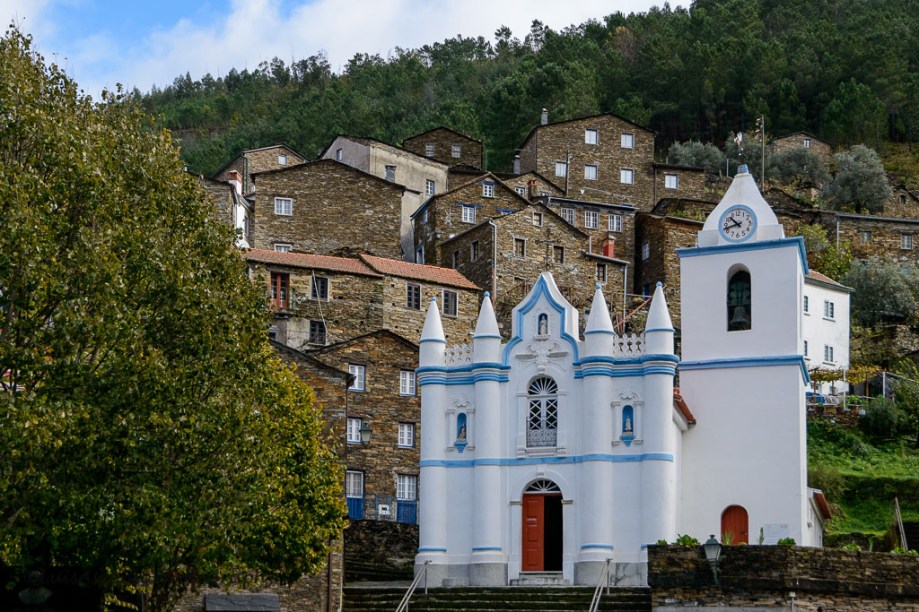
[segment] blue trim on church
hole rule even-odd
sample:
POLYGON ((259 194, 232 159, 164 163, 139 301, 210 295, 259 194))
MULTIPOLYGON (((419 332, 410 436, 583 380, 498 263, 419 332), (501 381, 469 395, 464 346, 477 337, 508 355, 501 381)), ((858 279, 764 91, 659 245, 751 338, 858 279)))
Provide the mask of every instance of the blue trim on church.
POLYGON ((740 358, 729 358, 691 361, 684 361, 679 364, 679 370, 696 370, 730 368, 763 367, 793 365, 799 366, 804 384, 811 383, 805 359, 800 355, 777 356, 740 358))
POLYGON ((467 468, 483 465, 488 466, 519 466, 549 464, 573 464, 590 462, 627 463, 649 461, 661 461, 674 462, 674 456, 669 453, 643 453, 627 455, 591 454, 579 456, 544 457, 504 458, 490 458, 463 460, 445 460, 429 459, 420 461, 420 467, 467 468))
POLYGON ((552 309, 560 315, 560 337, 569 343, 573 352, 573 361, 577 363, 579 354, 578 342, 565 328, 566 322, 565 307, 553 297, 543 276, 541 274, 527 301, 516 307, 514 326, 516 333, 504 347, 503 358, 503 365, 507 366, 514 347, 522 341, 521 336, 524 316, 532 310, 538 302, 541 296, 545 295, 547 301, 552 309))
POLYGON ((798 248, 804 274, 808 273, 809 269, 806 256, 806 251, 803 237, 795 237, 746 243, 683 248, 675 249, 680 258, 716 254, 782 248, 793 246, 798 248))

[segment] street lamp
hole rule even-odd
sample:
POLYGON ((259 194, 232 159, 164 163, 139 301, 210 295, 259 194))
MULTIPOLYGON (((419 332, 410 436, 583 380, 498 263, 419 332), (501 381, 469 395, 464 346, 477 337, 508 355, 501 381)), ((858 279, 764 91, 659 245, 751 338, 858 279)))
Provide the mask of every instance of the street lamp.
POLYGON ((372 430, 368 423, 364 422, 361 426, 359 431, 360 433, 360 440, 363 445, 369 443, 372 434, 372 430))
POLYGON ((703 545, 704 553, 712 568, 714 580, 714 584, 718 585, 718 563, 722 550, 722 546, 718 541, 713 534, 703 545))

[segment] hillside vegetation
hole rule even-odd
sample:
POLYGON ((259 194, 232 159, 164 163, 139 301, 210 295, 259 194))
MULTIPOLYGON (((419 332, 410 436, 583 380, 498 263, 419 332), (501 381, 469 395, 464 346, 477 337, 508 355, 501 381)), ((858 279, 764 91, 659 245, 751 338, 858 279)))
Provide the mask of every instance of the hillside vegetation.
POLYGON ((321 54, 287 64, 275 57, 256 68, 193 80, 186 74, 164 89, 133 93, 149 112, 159 115, 181 140, 190 170, 210 174, 243 149, 284 142, 313 158, 338 132, 369 136, 395 143, 441 123, 485 141, 487 169, 508 169, 515 149, 546 107, 552 121, 610 110, 658 132, 658 147, 693 138, 721 144, 732 131, 753 129, 756 118, 764 115, 768 134, 807 130, 837 145, 864 143, 883 150, 883 142, 915 143, 919 117, 919 13, 911 0, 828 0, 808 4, 789 0, 697 0, 689 10, 666 6, 638 14, 616 13, 556 32, 536 20, 522 41, 502 26, 493 39, 457 37, 414 49, 397 49, 389 58, 358 53, 337 75, 321 54))

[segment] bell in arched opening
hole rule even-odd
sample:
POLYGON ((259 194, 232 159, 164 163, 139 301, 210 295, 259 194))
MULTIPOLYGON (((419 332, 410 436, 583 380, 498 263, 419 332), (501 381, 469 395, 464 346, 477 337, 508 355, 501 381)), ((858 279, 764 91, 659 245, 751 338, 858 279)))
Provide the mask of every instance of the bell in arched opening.
POLYGON ((728 284, 727 304, 728 324, 728 331, 751 330, 752 322, 751 299, 751 280, 749 272, 745 270, 739 270, 732 275, 728 284))

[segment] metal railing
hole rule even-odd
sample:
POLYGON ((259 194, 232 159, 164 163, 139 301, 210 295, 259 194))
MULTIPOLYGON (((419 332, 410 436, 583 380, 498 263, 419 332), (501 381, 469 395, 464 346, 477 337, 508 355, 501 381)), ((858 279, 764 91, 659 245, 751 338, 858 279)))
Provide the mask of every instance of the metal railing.
POLYGON ((590 607, 588 612, 597 612, 602 594, 609 594, 610 581, 613 558, 610 557, 606 559, 598 581, 597 587, 594 592, 590 607))
POLYGON ((373 520, 388 521, 406 524, 417 524, 418 514, 418 502, 414 500, 401 500, 393 496, 381 495, 368 495, 360 497, 347 497, 348 517, 352 520, 373 520))
POLYGON ((395 612, 404 612, 408 610, 409 602, 422 578, 425 580, 424 592, 427 594, 427 585, 426 576, 427 568, 431 561, 429 560, 424 562, 416 574, 414 579, 401 601, 395 612))

